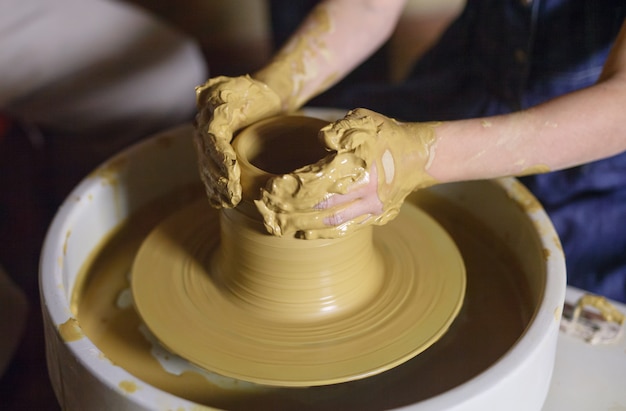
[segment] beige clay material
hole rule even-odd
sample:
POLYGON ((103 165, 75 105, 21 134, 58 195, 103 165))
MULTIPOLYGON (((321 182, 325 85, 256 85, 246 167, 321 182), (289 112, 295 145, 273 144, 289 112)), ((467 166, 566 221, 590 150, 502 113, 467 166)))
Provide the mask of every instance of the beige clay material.
MULTIPOLYGON (((324 385, 364 378, 401 364, 426 349, 444 334, 460 310, 465 292, 465 270, 461 256, 453 241, 437 223, 417 207, 405 207, 397 220, 374 231, 371 225, 339 239, 306 240, 268 235, 252 203, 268 178, 319 159, 324 153, 314 148, 317 135, 302 135, 284 139, 270 126, 270 134, 256 131, 246 144, 234 144, 241 162, 244 203, 235 209, 222 210, 218 223, 214 213, 207 213, 204 201, 200 201, 178 212, 157 226, 144 242, 136 257, 132 272, 132 288, 136 309, 154 335, 170 350, 207 370, 237 379, 269 385, 288 386, 324 385)), ((313 122, 302 118, 287 117, 276 121, 313 122)))
MULTIPOLYGON (((395 221, 376 230, 373 244, 374 256, 346 261, 328 253, 328 240, 305 240, 278 238, 262 233, 262 226, 232 234, 240 241, 263 244, 262 263, 253 263, 240 274, 244 281, 223 278, 219 265, 219 228, 215 215, 200 212, 205 209, 204 201, 200 201, 169 218, 151 233, 140 248, 133 267, 132 286, 136 309, 154 335, 170 350, 207 370, 238 379, 270 385, 295 386, 323 385, 367 377, 398 365, 426 349, 445 333, 460 309, 465 291, 465 274, 463 262, 452 240, 442 228, 416 207, 407 207, 395 221), (288 260, 299 253, 308 254, 308 261, 319 260, 319 265, 334 268, 349 285, 338 283, 334 277, 314 276, 314 267, 288 260), (376 266, 376 253, 384 266, 373 274, 372 285, 361 286, 358 270, 376 266), (364 289, 367 295, 349 295, 350 289, 364 289), (287 282, 290 271, 300 278, 293 283, 287 282), (335 294, 321 287, 327 281, 335 294), (292 298, 297 294, 305 296, 300 302, 292 298), (261 271, 259 275, 244 271, 256 269, 261 271), (279 269, 273 281, 272 267, 279 269), (243 293, 228 282, 233 280, 243 293), (303 277, 311 277, 307 285, 303 277), (261 284, 250 283, 257 278, 261 284), (278 242, 287 244, 272 247, 278 242)), ((255 258, 255 246, 235 258, 247 264, 255 258)))

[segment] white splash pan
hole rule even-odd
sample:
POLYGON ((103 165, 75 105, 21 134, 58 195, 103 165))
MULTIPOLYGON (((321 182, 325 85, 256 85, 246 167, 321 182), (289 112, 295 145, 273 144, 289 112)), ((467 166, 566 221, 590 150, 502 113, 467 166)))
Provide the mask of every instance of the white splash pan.
MULTIPOLYGON (((40 262, 40 281, 49 374, 58 399, 64 410, 187 410, 210 409, 172 395, 144 383, 113 363, 86 337, 70 342, 63 341, 58 327, 71 319, 70 300, 81 267, 91 252, 108 233, 127 218, 133 211, 179 187, 199 180, 191 138, 192 126, 184 126, 164 132, 117 155, 84 179, 73 191, 60 208, 47 234, 40 262), (127 382, 138 388, 129 392, 127 382)), ((554 364, 558 328, 565 294, 566 280, 564 257, 556 232, 546 214, 527 191, 515 178, 505 178, 500 180, 442 185, 431 189, 467 210, 490 227, 517 255, 525 266, 523 271, 541 272, 535 279, 529 279, 536 304, 535 314, 530 324, 514 345, 496 362, 482 373, 458 386, 437 396, 402 408, 415 411, 448 410, 478 411, 503 409, 525 411, 540 410, 547 394, 554 364)))

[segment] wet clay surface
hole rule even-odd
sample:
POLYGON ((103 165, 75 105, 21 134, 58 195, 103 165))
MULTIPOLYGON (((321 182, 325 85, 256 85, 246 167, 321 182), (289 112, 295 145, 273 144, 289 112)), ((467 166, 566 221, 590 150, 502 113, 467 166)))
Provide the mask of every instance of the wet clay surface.
POLYGON ((391 223, 377 230, 367 227, 341 239, 327 240, 308 240, 274 237, 265 232, 262 223, 236 210, 225 210, 219 214, 207 209, 206 201, 200 200, 167 219, 150 234, 140 249, 132 269, 132 291, 136 309, 148 327, 167 348, 203 368, 230 377, 275 386, 307 386, 333 384, 371 376, 402 363, 426 349, 445 333, 461 307, 465 288, 464 264, 452 240, 426 213, 410 205, 391 223))
POLYGON ((128 277, 135 254, 152 227, 180 206, 180 196, 174 205, 164 199, 157 205, 151 205, 133 217, 102 244, 102 248, 84 268, 85 287, 77 292, 75 314, 83 331, 111 362, 121 366, 141 380, 179 396, 203 404, 226 409, 282 409, 307 410, 336 409, 379 410, 410 404, 446 391, 487 369, 512 346, 529 323, 533 310, 524 276, 510 253, 483 227, 462 211, 443 201, 420 192, 408 199, 424 209, 444 226, 454 239, 463 256, 467 272, 467 290, 463 308, 447 333, 433 346, 413 359, 384 373, 361 380, 312 388, 271 388, 228 379, 215 379, 189 367, 178 375, 166 372, 152 352, 154 348, 131 304, 120 303, 130 284, 128 277))
MULTIPOLYGON (((436 182, 426 169, 434 157, 435 130, 440 123, 402 123, 365 109, 357 109, 349 112, 343 119, 320 128, 324 122, 314 118, 291 116, 274 117, 249 126, 235 138, 233 145, 240 159, 252 150, 241 150, 240 140, 256 142, 273 140, 269 152, 276 153, 273 161, 279 164, 295 150, 288 151, 286 142, 295 138, 281 140, 274 135, 298 136, 298 142, 305 141, 312 146, 319 145, 322 139, 328 155, 302 164, 308 164, 296 170, 284 166, 282 175, 275 177, 266 184, 259 199, 255 203, 264 220, 267 231, 277 236, 295 236, 308 239, 329 238, 338 238, 358 230, 367 225, 384 225, 397 216, 406 196, 414 190, 432 185, 436 182), (345 207, 361 210, 356 216, 350 216, 345 207), (370 197, 369 192, 377 193, 370 197)), ((243 185, 245 170, 242 160, 241 176, 243 185)), ((313 150, 301 150, 305 154, 313 150)))

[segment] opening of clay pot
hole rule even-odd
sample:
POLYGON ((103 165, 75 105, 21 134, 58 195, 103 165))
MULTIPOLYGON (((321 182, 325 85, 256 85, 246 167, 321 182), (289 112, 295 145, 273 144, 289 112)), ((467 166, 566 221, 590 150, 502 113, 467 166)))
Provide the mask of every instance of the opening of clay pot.
POLYGON ((315 163, 329 154, 322 145, 318 138, 319 130, 329 122, 315 118, 300 116, 280 116, 261 121, 245 128, 236 136, 233 142, 233 147, 236 152, 241 170, 241 180, 244 200, 253 200, 259 198, 259 191, 270 177, 289 173, 301 167, 315 163))

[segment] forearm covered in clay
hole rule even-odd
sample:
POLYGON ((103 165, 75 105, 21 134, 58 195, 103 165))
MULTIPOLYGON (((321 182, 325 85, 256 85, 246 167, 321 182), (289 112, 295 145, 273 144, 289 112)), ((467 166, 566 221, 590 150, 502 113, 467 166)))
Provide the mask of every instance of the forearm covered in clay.
POLYGON ((313 97, 332 86, 370 55, 388 39, 404 7, 406 0, 328 0, 322 2, 311 12, 297 31, 266 67, 251 76, 266 84, 281 97, 284 111, 291 111, 300 107, 313 97))

